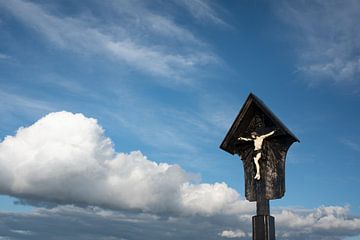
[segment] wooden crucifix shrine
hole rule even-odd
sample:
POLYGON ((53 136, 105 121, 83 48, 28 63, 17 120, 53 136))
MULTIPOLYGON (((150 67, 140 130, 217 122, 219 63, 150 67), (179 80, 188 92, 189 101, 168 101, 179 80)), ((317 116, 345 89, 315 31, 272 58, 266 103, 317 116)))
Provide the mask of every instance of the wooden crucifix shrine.
POLYGON ((250 93, 239 113, 220 146, 220 148, 229 153, 239 155, 243 162, 245 181, 245 196, 248 201, 257 201, 257 215, 252 218, 253 230, 253 240, 275 240, 275 230, 274 217, 270 216, 269 200, 283 198, 285 191, 285 161, 287 152, 292 143, 300 141, 287 128, 265 105, 261 100, 251 93, 250 93))

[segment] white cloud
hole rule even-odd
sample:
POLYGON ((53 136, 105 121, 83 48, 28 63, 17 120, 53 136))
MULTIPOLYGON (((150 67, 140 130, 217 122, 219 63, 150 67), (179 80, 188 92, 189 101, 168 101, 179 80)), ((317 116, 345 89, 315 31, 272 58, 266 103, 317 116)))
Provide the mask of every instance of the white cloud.
MULTIPOLYGON (((128 16, 123 20, 127 23, 119 25, 126 27, 126 25, 131 26, 131 29, 127 27, 126 31, 132 35, 141 35, 142 38, 146 38, 150 36, 150 38, 158 37, 162 37, 166 39, 171 41, 173 40, 178 43, 187 44, 203 45, 204 43, 199 39, 190 31, 179 24, 175 22, 174 18, 168 15, 162 15, 158 12, 150 10, 144 6, 141 2, 131 1, 108 1, 108 2, 112 9, 112 11, 115 11, 115 15, 122 16, 128 16)), ((162 9, 162 12, 167 11, 162 9)))
POLYGON ((245 201, 239 201, 240 197, 238 193, 234 190, 230 188, 224 183, 217 183, 213 184, 184 184, 181 190, 181 197, 182 203, 186 210, 190 213, 198 213, 204 215, 213 215, 215 211, 216 213, 229 214, 229 215, 237 213, 251 213, 254 205, 245 201))
POLYGON ((54 13, 35 3, 19 0, 7 2, 0 1, 0 6, 13 14, 17 19, 43 35, 49 41, 60 48, 69 49, 83 55, 105 56, 121 64, 125 64, 148 74, 164 78, 173 83, 190 83, 192 79, 190 75, 205 65, 217 63, 218 59, 206 46, 188 30, 175 23, 171 18, 151 12, 145 5, 134 1, 124 2, 103 2, 102 8, 107 8, 109 12, 116 15, 109 21, 105 21, 94 14, 90 15, 84 13, 70 16, 62 15, 58 12, 54 13))
POLYGON ((247 234, 241 230, 234 230, 236 231, 229 230, 225 230, 223 231, 219 234, 221 237, 228 238, 242 238, 247 236, 247 234))
POLYGON ((281 16, 287 23, 291 25, 296 33, 296 38, 293 42, 297 48, 298 60, 298 69, 304 72, 311 77, 310 81, 327 80, 335 82, 358 82, 360 75, 360 33, 357 28, 360 23, 360 2, 355 0, 343 1, 326 1, 318 0, 310 3, 302 1, 288 1, 283 3, 281 8, 277 7, 281 16))
POLYGON ((304 212, 293 210, 283 210, 279 213, 275 214, 276 224, 278 227, 278 232, 281 237, 285 239, 293 239, 295 235, 297 239, 301 239, 307 236, 312 235, 310 239, 316 239, 316 236, 321 237, 324 239, 341 239, 345 236, 351 236, 360 234, 360 219, 358 218, 349 216, 349 207, 333 206, 323 206, 311 211, 304 212))
POLYGON ((67 112, 58 112, 49 114, 30 126, 18 130, 15 136, 7 136, 0 144, 0 192, 13 196, 27 199, 53 202, 58 203, 68 203, 100 206, 117 209, 129 209, 157 213, 169 213, 190 215, 195 214, 205 215, 222 214, 231 214, 252 211, 253 205, 242 200, 237 192, 223 183, 195 185, 190 183, 191 176, 178 166, 164 163, 158 164, 149 160, 138 150, 129 154, 115 152, 111 140, 103 135, 103 130, 95 119, 87 118, 81 114, 74 114, 67 112))
MULTIPOLYGON (((31 222, 52 221, 65 223, 70 220, 98 225, 115 225, 123 229, 145 226, 144 236, 148 233, 155 237, 181 239, 191 236, 198 239, 241 238, 249 239, 251 230, 251 217, 254 213, 254 205, 241 198, 239 194, 224 183, 209 184, 205 183, 196 184, 191 182, 191 176, 178 166, 165 163, 156 163, 148 160, 139 150, 128 154, 116 152, 110 139, 104 135, 104 131, 95 119, 67 112, 56 112, 47 115, 28 127, 21 127, 14 136, 7 136, 0 144, 0 192, 32 202, 50 202, 59 206, 52 209, 23 215, 13 216, 19 222, 23 222, 25 226, 9 229, 9 236, 21 235, 29 239, 48 233, 43 229, 33 229, 25 223, 31 218, 31 222), (64 204, 72 204, 84 206, 99 206, 84 208, 60 206, 64 204), (159 218, 158 215, 167 215, 167 218, 159 218), (27 231, 33 233, 26 236, 27 231), (115 211, 103 209, 117 209, 115 211), (181 229, 187 229, 184 233, 181 229)), ((337 240, 349 236, 360 235, 360 218, 349 215, 349 207, 335 206, 323 206, 313 210, 284 209, 274 213, 278 239, 304 239, 337 240)), ((100 232, 93 232, 83 235, 85 226, 80 224, 72 236, 78 236, 82 239, 100 239, 99 234, 103 237, 113 234, 110 228, 100 232)), ((116 231, 116 237, 133 236, 134 232, 123 235, 124 231, 116 231)))
POLYGON ((22 235, 32 235, 33 233, 31 231, 25 230, 11 230, 12 232, 22 235))
POLYGON ((218 12, 214 9, 220 9, 220 6, 213 7, 211 6, 209 1, 203 0, 183 0, 181 1, 177 1, 177 3, 184 6, 192 15, 194 17, 199 20, 203 22, 212 22, 216 24, 225 25, 227 25, 220 16, 218 12))
MULTIPOLYGON (((32 212, 22 213, 0 212, 0 216, 3 221, 3 225, 1 229, 1 235, 24 239, 123 239, 223 239, 227 238, 242 239, 251 239, 251 217, 242 218, 235 215, 223 217, 218 215, 208 216, 195 216, 159 217, 152 214, 136 213, 106 210, 96 207, 80 208, 69 205, 65 205, 49 209, 37 208, 32 212), (32 232, 25 236, 24 232, 32 232), (62 231, 58 231, 60 225, 62 231)), ((349 216, 347 207, 322 207, 312 210, 284 210, 277 214, 275 219, 277 239, 282 240, 290 239, 295 240, 338 240, 353 236, 359 236, 360 232, 359 219, 349 216)))

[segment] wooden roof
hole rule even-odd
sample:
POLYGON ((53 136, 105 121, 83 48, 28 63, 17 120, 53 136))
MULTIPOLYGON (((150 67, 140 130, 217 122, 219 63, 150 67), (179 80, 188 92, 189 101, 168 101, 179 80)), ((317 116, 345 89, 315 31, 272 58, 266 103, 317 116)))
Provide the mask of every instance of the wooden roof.
POLYGON ((235 154, 235 148, 238 136, 244 136, 245 133, 247 133, 247 129, 251 120, 255 116, 255 112, 260 112, 264 114, 274 127, 275 126, 281 133, 279 134, 293 142, 299 142, 298 138, 281 122, 263 102, 257 97, 252 93, 250 93, 240 111, 220 146, 220 148, 232 154, 235 154))

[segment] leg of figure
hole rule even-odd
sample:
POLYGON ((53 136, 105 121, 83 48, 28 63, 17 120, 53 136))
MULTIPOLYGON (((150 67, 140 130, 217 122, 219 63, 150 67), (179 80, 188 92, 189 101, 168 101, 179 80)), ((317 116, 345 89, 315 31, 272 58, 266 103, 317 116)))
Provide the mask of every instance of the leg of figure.
POLYGON ((254 159, 254 161, 256 168, 256 174, 254 178, 257 180, 260 180, 260 170, 259 161, 261 157, 261 153, 257 153, 254 159))

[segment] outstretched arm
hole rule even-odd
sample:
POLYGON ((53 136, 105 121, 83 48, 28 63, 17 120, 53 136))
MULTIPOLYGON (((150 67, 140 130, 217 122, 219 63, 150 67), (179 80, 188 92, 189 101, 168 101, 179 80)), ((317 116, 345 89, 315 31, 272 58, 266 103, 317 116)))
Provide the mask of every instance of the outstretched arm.
POLYGON ((264 138, 268 137, 274 134, 275 132, 275 130, 274 130, 270 132, 269 133, 262 136, 264 138))
POLYGON ((239 137, 238 140, 249 141, 253 141, 253 139, 241 137, 239 137))

